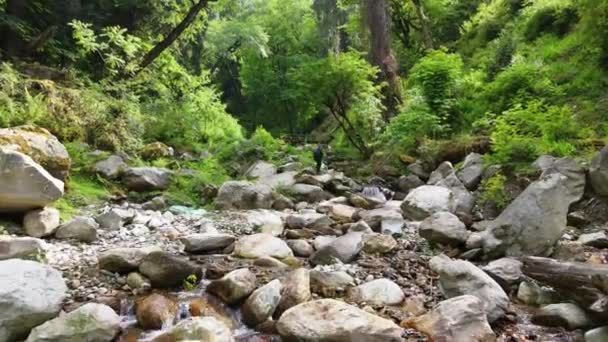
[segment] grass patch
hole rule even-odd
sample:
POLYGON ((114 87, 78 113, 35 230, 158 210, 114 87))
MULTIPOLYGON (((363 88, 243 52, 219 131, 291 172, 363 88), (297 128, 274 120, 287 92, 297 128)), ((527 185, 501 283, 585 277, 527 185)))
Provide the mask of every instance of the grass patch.
POLYGON ((103 184, 100 180, 82 175, 72 175, 69 180, 66 187, 68 189, 64 196, 55 203, 54 207, 61 211, 61 220, 66 221, 77 215, 81 208, 91 204, 97 204, 107 199, 111 194, 106 185, 103 184))

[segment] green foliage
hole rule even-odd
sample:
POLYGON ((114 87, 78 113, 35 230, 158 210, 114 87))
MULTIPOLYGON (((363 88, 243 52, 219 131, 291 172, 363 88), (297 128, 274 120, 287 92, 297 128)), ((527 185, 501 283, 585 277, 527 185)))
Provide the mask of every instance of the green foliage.
POLYGON ((66 221, 78 214, 80 208, 93 204, 100 203, 110 197, 110 193, 103 180, 95 177, 82 174, 77 174, 70 177, 66 185, 67 190, 64 196, 53 204, 60 211, 62 220, 66 221))
POLYGON ((185 278, 183 282, 183 286, 186 291, 190 291, 194 290, 198 281, 198 279, 196 275, 194 274, 192 274, 185 278))
POLYGON ((481 194, 479 199, 480 203, 485 204, 490 204, 496 206, 497 209, 500 210, 504 209, 509 203, 509 197, 505 189, 507 178, 501 173, 499 172, 494 175, 483 182, 481 187, 483 190, 481 194))
POLYGON ((520 162, 529 162, 534 160, 542 154, 548 154, 556 156, 570 156, 576 151, 575 145, 576 139, 584 138, 587 132, 579 124, 568 107, 548 106, 538 101, 531 101, 524 106, 518 104, 501 115, 496 121, 496 129, 492 135, 493 145, 493 160, 499 163, 520 162))

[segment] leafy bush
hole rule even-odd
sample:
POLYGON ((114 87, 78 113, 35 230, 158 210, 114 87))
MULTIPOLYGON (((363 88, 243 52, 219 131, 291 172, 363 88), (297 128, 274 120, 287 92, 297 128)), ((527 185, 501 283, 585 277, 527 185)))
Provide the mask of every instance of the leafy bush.
POLYGON ((482 192, 479 199, 480 203, 485 204, 490 204, 495 206, 499 210, 504 209, 509 203, 509 197, 505 189, 507 178, 501 173, 499 172, 494 175, 482 183, 482 192))
POLYGON ((502 114, 496 121, 496 129, 492 135, 493 145, 493 160, 499 163, 520 162, 529 162, 534 160, 542 154, 550 154, 556 156, 565 156, 572 155, 575 151, 575 140, 584 137, 587 132, 579 124, 568 107, 548 106, 539 101, 531 101, 525 106, 518 104, 502 114))

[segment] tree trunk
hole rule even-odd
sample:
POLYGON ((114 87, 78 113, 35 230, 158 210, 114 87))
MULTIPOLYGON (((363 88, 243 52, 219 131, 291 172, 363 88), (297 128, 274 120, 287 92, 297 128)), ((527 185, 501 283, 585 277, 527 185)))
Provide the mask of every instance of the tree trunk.
POLYGON ((140 70, 145 69, 149 65, 166 49, 191 25, 202 10, 207 7, 208 3, 216 1, 217 0, 199 0, 189 11, 185 18, 160 42, 151 50, 145 55, 140 65, 140 70))
POLYGON ((370 59, 372 63, 380 68, 381 73, 380 77, 382 81, 386 81, 388 86, 384 88, 384 93, 385 97, 384 102, 386 109, 384 116, 386 120, 390 119, 396 112, 398 104, 401 103, 400 84, 398 73, 398 63, 391 50, 391 22, 387 0, 366 0, 366 20, 370 35, 370 59))
POLYGON ((420 21, 421 31, 423 42, 425 49, 433 49, 434 47, 431 30, 431 24, 429 19, 426 15, 424 10, 424 6, 421 0, 411 0, 414 6, 418 17, 420 21))
POLYGON ((601 317, 608 317, 608 265, 597 265, 575 262, 560 262, 554 259, 538 257, 522 257, 523 266, 522 270, 525 275, 535 280, 552 287, 559 293, 566 298, 570 298, 587 310, 601 317))

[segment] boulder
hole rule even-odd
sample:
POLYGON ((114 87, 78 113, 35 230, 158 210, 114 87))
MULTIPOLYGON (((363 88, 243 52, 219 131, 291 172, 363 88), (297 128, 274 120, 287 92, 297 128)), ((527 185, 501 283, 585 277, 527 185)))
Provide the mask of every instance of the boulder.
POLYGON ((543 288, 535 283, 526 281, 522 281, 519 285, 517 293, 517 299, 521 302, 527 305, 544 305, 554 303, 559 300, 559 295, 555 291, 548 287, 543 286, 543 288))
POLYGON ((502 259, 495 260, 482 267, 483 270, 501 285, 501 287, 507 291, 513 287, 517 287, 524 277, 522 270, 523 265, 521 261, 511 258, 500 258, 502 259))
POLYGON ((73 219, 62 225, 55 231, 55 237, 59 239, 75 239, 84 242, 94 242, 97 238, 97 229, 99 228, 99 224, 93 219, 89 217, 79 216, 73 218, 73 219))
POLYGON ((288 188, 297 183, 295 179, 297 175, 297 171, 287 171, 280 173, 265 177, 260 178, 257 182, 259 184, 264 185, 271 188, 271 189, 288 188))
POLYGON ((312 255, 310 262, 315 265, 324 264, 332 264, 337 262, 348 263, 355 259, 355 258, 363 248, 363 233, 351 232, 339 237, 330 243, 324 246, 312 255))
POLYGON ((383 234, 372 233, 370 234, 364 234, 364 243, 363 250, 367 253, 373 254, 374 253, 384 254, 389 253, 399 246, 397 242, 392 236, 383 234))
POLYGON ((321 187, 313 185, 305 184, 299 184, 295 184, 289 188, 295 199, 299 201, 304 201, 310 203, 315 203, 330 199, 332 195, 324 191, 321 187))
POLYGON ((566 193, 571 204, 572 203, 579 201, 582 197, 584 193, 586 185, 586 172, 576 161, 566 158, 562 158, 558 159, 555 159, 550 163, 545 164, 541 169, 542 173, 541 178, 545 177, 552 174, 560 174, 566 178, 561 179, 561 184, 567 189, 566 193))
POLYGON ((386 306, 397 305, 403 302, 405 297, 403 292, 399 286, 391 280, 382 278, 374 280, 350 289, 348 295, 349 300, 354 302, 376 306, 386 306))
POLYGON ((433 341, 453 341, 482 342, 492 342, 496 341, 496 337, 487 320, 483 304, 479 298, 471 295, 464 295, 445 300, 436 305, 433 310, 421 316, 409 319, 402 323, 402 326, 418 330, 426 335, 433 341))
POLYGON ((289 209, 294 209, 295 205, 292 200, 285 196, 281 194, 275 193, 274 196, 274 202, 272 206, 272 209, 279 211, 283 211, 289 209))
MULTIPOLYGON (((363 210, 357 213, 358 218, 359 218, 365 222, 374 230, 379 231, 381 228, 383 222, 386 221, 395 224, 403 224, 403 217, 400 209, 398 208, 385 207, 383 207, 371 210, 363 210)), ((399 226, 399 231, 401 231, 401 227, 399 226)))
POLYGON ((293 257, 293 253, 286 243, 282 240, 269 234, 260 233, 252 235, 240 237, 235 244, 234 255, 243 258, 254 259, 266 256, 282 259, 290 257, 293 257))
POLYGON ((267 268, 285 268, 289 267, 288 265, 281 261, 272 257, 268 256, 264 256, 264 257, 257 258, 253 263, 253 265, 260 267, 267 268))
POLYGON ((415 161, 415 162, 407 166, 408 171, 423 180, 428 180, 430 175, 429 176, 429 171, 422 161, 418 160, 415 161))
POLYGON ((345 223, 352 222, 357 210, 356 208, 347 205, 341 204, 336 204, 329 207, 328 215, 332 219, 338 222, 345 223))
POLYGON ((186 260, 164 252, 156 251, 145 256, 139 266, 139 272, 143 275, 150 279, 152 286, 156 288, 172 288, 181 286, 185 280, 194 275, 198 283, 202 278, 202 269, 198 266, 186 260))
POLYGON ((302 210, 301 212, 297 213, 287 216, 285 221, 287 226, 290 228, 295 229, 309 228, 315 230, 325 230, 335 223, 327 215, 318 213, 311 210, 302 210))
POLYGON ((410 191, 418 187, 425 185, 425 183, 417 176, 412 174, 412 175, 405 176, 401 176, 398 180, 397 183, 397 189, 407 195, 410 191))
POLYGON ((330 271, 310 270, 310 285, 313 292, 321 295, 327 297, 331 296, 338 292, 344 292, 347 288, 355 285, 355 279, 343 271, 330 271))
POLYGON ((230 328, 226 324, 214 317, 206 316, 208 317, 191 317, 181 321, 169 329, 167 333, 160 336, 153 340, 153 342, 173 341, 178 342, 198 341, 207 342, 234 342, 230 328))
POLYGON ((380 231, 382 234, 396 237, 400 237, 404 234, 402 229, 406 223, 403 218, 386 218, 381 221, 380 227, 380 231))
POLYGON ((430 264, 431 269, 439 275, 439 288, 446 298, 451 298, 469 294, 479 298, 483 304, 483 309, 486 313, 488 317, 488 321, 491 323, 503 316, 507 310, 510 302, 507 295, 497 282, 484 272, 468 261, 460 260, 453 260, 442 254, 431 259, 430 264))
POLYGON ((316 236, 313 242, 313 245, 315 250, 319 250, 323 248, 324 246, 329 245, 329 244, 337 239, 337 237, 333 236, 329 236, 319 235, 321 236, 316 236))
POLYGON ((46 253, 48 246, 43 240, 29 237, 0 237, 0 260, 14 259, 19 259, 32 260, 36 261, 45 259, 46 253))
MULTIPOLYGON (((554 246, 566 230, 567 216, 569 206, 580 198, 578 189, 581 180, 575 182, 558 172, 547 174, 537 181, 528 186, 489 226, 483 233, 483 250, 488 257, 493 258, 504 256, 523 256, 527 255, 544 256, 550 255, 554 246), (569 189, 565 184, 576 184, 569 189)), ((584 185, 584 173, 581 172, 580 176, 584 185)))
POLYGON ((589 177, 591 185, 593 189, 598 195, 603 196, 608 196, 608 146, 606 146, 594 157, 589 168, 589 177))
POLYGON ((457 176, 463 184, 467 189, 472 191, 476 189, 480 182, 482 178, 484 170, 483 163, 483 159, 481 155, 477 153, 471 153, 466 157, 461 169, 457 172, 457 176))
POLYGON ((254 184, 244 181, 230 181, 223 184, 220 188, 215 201, 218 209, 223 210, 239 209, 243 210, 252 209, 271 209, 274 200, 272 188, 270 186, 262 184, 254 184))
POLYGON ((246 300, 242 307, 244 320, 249 326, 255 326, 264 322, 271 317, 279 304, 281 297, 282 283, 276 279, 254 291, 246 300))
POLYGON ((185 237, 180 240, 185 245, 185 251, 189 253, 204 253, 214 251, 221 250, 227 247, 236 241, 234 236, 229 234, 213 233, 204 233, 202 234, 192 234, 185 237))
POLYGON ((64 145, 61 144, 58 139, 45 129, 33 126, 21 126, 17 127, 0 129, 0 148, 22 153, 28 156, 50 173, 55 178, 64 182, 69 173, 71 162, 69 155, 64 145))
POLYGON ((168 158, 174 156, 174 149, 171 147, 161 142, 154 142, 144 146, 140 152, 142 157, 147 160, 152 160, 162 158, 168 158))
POLYGON ((160 329, 173 323, 176 318, 178 311, 178 305, 176 301, 158 293, 154 293, 137 301, 136 306, 136 314, 137 320, 140 326, 145 329, 160 329))
POLYGON ((147 248, 117 248, 108 250, 100 254, 98 258, 98 265, 100 269, 123 274, 136 270, 147 255, 153 252, 161 251, 160 247, 149 247, 147 248))
POLYGON ((230 305, 235 304, 249 296, 255 289, 256 283, 256 276, 248 269, 244 268, 235 270, 225 275, 219 279, 211 281, 207 287, 207 292, 215 295, 221 299, 221 300, 230 305))
POLYGON ((435 213, 445 211, 451 211, 451 203, 453 199, 453 194, 451 190, 445 187, 425 185, 412 190, 406 197, 401 206, 404 218, 418 221, 423 220, 435 213))
POLYGON ((593 233, 583 234, 579 237, 578 242, 584 245, 599 248, 608 248, 608 235, 605 230, 593 233))
POLYGON ((18 341, 26 338, 31 329, 57 316, 61 309, 68 290, 60 272, 48 266, 37 262, 14 259, 0 261, 0 341, 18 341))
POLYGON ((54 208, 44 208, 30 211, 24 216, 23 225, 25 231, 27 235, 38 238, 48 236, 53 234, 60 224, 60 214, 58 210, 54 208))
POLYGON ((128 286, 132 289, 143 290, 147 290, 151 288, 151 284, 149 280, 138 272, 130 272, 127 277, 126 281, 128 286))
POLYGON ((322 299, 300 304, 287 310, 280 318, 276 326, 278 331, 282 338, 288 341, 317 342, 349 342, 353 341, 384 342, 401 341, 402 329, 389 320, 377 316, 345 303, 331 299, 322 299))
POLYGON ((450 162, 442 162, 439 166, 431 175, 429 180, 426 184, 430 185, 439 186, 447 188, 451 191, 453 195, 450 207, 452 212, 457 213, 463 213, 469 215, 475 203, 475 198, 467 189, 457 176, 455 170, 450 162))
POLYGON ((244 177, 251 178, 258 178, 271 177, 277 173, 277 167, 270 163, 263 161, 256 161, 246 172, 244 177))
POLYGON ((302 163, 295 161, 297 162, 290 162, 280 166, 278 169, 278 172, 297 171, 298 171, 303 168, 303 167, 302 163))
POLYGON ((139 192, 165 190, 170 187, 172 171, 163 168, 151 167, 137 167, 126 170, 122 177, 122 180, 128 190, 139 192))
POLYGON ((603 342, 608 341, 608 326, 604 326, 599 328, 593 329, 586 332, 584 336, 585 342, 603 342))
POLYGON ((129 166, 124 162, 123 158, 117 155, 112 155, 104 160, 97 162, 93 167, 93 171, 98 174, 107 179, 113 180, 119 178, 122 174, 129 166))
POLYGON ((462 245, 467 241, 469 234, 464 223, 461 222, 457 216, 449 212, 437 212, 426 218, 419 226, 419 235, 432 243, 457 246, 462 245))
POLYGON ((111 209, 95 217, 96 222, 99 224, 99 228, 112 231, 116 230, 120 230, 125 222, 125 216, 121 210, 117 209, 111 209))
POLYGON ((309 301, 312 297, 310 286, 310 271, 305 268, 298 268, 288 274, 282 282, 283 288, 280 301, 276 311, 281 314, 288 309, 299 304, 309 301))
POLYGON ((575 304, 569 303, 561 303, 557 304, 551 304, 543 307, 532 316, 532 322, 539 325, 555 327, 563 327, 569 330, 572 330, 589 327, 593 325, 592 321, 585 311, 575 304))
POLYGON ((282 217, 277 213, 273 211, 263 209, 260 209, 247 212, 246 217, 247 221, 252 224, 255 231, 261 233, 266 233, 271 234, 274 236, 279 236, 283 233, 284 225, 282 217))
POLYGON ((363 220, 361 220, 349 226, 348 232, 358 232, 367 234, 372 233, 373 233, 373 231, 369 225, 363 220))
POLYGON ((295 256, 300 257, 307 257, 311 256, 314 252, 314 250, 312 246, 305 240, 301 239, 296 239, 298 240, 289 240, 288 239, 287 244, 289 247, 293 252, 295 256))
POLYGON ((83 341, 98 342, 112 342, 121 330, 120 323, 120 317, 115 313, 113 309, 106 305, 94 303, 88 303, 72 311, 60 316, 34 328, 29 335, 26 342, 79 342, 83 341))
POLYGON ((47 206, 62 197, 64 193, 64 183, 54 177, 29 157, 21 153, 0 148, 0 171, 3 175, 0 178, 0 212, 15 211, 22 212, 47 206))

